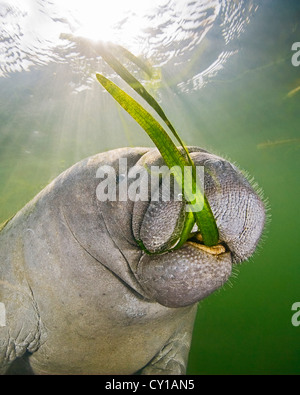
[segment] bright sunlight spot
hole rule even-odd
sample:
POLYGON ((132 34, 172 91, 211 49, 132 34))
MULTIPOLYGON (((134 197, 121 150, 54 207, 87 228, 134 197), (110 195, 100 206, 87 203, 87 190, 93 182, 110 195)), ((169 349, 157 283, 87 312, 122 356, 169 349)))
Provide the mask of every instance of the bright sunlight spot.
POLYGON ((147 15, 147 11, 155 8, 158 4, 162 4, 162 0, 102 0, 98 1, 92 0, 66 0, 64 1, 56 0, 57 7, 61 9, 63 14, 68 14, 72 16, 71 27, 75 36, 82 36, 97 41, 99 40, 116 42, 120 40, 120 29, 122 32, 122 42, 131 41, 134 37, 138 37, 143 28, 145 15, 147 15))

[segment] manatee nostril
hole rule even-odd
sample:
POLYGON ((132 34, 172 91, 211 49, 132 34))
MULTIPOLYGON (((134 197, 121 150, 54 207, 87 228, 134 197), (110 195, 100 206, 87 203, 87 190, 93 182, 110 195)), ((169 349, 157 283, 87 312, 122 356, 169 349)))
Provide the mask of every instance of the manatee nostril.
POLYGON ((216 158, 210 158, 205 161, 205 166, 206 168, 211 166, 212 167, 216 169, 219 169, 223 167, 224 165, 224 160, 223 160, 216 158))

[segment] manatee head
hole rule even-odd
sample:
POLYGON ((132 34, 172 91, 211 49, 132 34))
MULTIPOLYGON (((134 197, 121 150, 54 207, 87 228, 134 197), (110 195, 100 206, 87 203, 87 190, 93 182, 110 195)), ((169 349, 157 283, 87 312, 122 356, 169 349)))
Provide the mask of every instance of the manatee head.
MULTIPOLYGON (((179 240, 183 228, 186 211, 186 201, 172 198, 168 201, 159 200, 155 201, 136 201, 133 206, 132 213, 132 230, 134 238, 142 243, 147 252, 143 252, 137 264, 131 269, 148 297, 167 307, 180 307, 192 304, 204 298, 219 288, 228 280, 232 270, 232 265, 246 260, 254 253, 262 233, 265 222, 265 208, 263 202, 242 173, 232 163, 198 148, 190 148, 191 156, 196 166, 204 166, 205 171, 204 182, 205 193, 215 218, 219 232, 219 242, 217 246, 209 247, 204 246, 196 226, 192 229, 191 238, 178 249, 172 249, 179 240)), ((163 165, 163 160, 155 149, 141 157, 138 163, 143 166, 163 165)))
POLYGON ((177 199, 175 191, 171 190, 170 199, 161 199, 163 193, 155 200, 151 192, 151 179, 147 170, 138 182, 139 188, 134 188, 135 178, 126 177, 126 171, 139 167, 153 170, 153 166, 161 167, 165 164, 157 149, 138 148, 124 148, 103 153, 84 161, 68 171, 60 179, 64 180, 61 187, 64 217, 75 240, 82 248, 100 264, 106 268, 135 294, 137 300, 146 300, 170 307, 181 307, 190 305, 202 299, 222 286, 231 275, 232 265, 246 260, 254 253, 262 233, 265 221, 265 210, 263 202, 242 173, 233 165, 222 158, 195 147, 188 148, 195 165, 204 167, 204 190, 215 218, 219 233, 219 243, 215 246, 208 248, 203 244, 197 226, 193 229, 189 239, 179 249, 174 249, 182 233, 186 214, 186 201, 177 199), (124 183, 131 194, 130 198, 100 201, 96 196, 95 191, 99 183, 95 175, 98 168, 107 164, 114 169, 119 195, 124 183), (120 159, 127 159, 127 169, 120 169, 120 159), (137 198, 141 192, 144 198, 137 198))

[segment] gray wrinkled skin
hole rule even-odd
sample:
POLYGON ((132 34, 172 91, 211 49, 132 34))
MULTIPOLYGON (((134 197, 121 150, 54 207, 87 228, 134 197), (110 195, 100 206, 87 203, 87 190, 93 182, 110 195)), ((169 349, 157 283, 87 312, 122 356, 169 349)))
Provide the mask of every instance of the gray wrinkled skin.
POLYGON ((6 306, 6 326, 0 326, 0 369, 2 373, 69 374, 132 374, 139 371, 143 374, 185 374, 197 302, 225 284, 231 273, 232 264, 249 258, 254 252, 264 227, 265 213, 263 203, 242 174, 227 161, 198 148, 189 148, 196 165, 205 165, 205 191, 219 228, 220 240, 226 245, 227 251, 217 256, 199 249, 188 243, 173 252, 162 252, 175 243, 183 226, 184 202, 100 202, 95 195, 99 180, 95 175, 100 165, 109 164, 118 169, 118 158, 127 157, 129 167, 138 164, 164 164, 157 150, 146 148, 124 148, 96 155, 78 163, 60 175, 20 211, 5 227, 0 234, 0 302, 6 306), (146 254, 137 245, 136 239, 142 240, 148 250, 157 253, 153 255, 146 254))

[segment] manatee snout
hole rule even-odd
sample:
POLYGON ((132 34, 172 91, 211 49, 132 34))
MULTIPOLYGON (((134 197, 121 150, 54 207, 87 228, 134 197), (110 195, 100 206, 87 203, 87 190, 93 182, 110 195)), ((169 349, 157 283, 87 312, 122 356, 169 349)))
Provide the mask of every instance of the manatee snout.
POLYGON ((204 298, 222 286, 227 281, 231 274, 233 264, 246 260, 254 253, 264 228, 265 220, 265 208, 261 199, 241 171, 224 159, 203 151, 190 153, 197 166, 205 166, 204 190, 215 218, 219 232, 219 245, 212 248, 206 248, 201 241, 201 237, 195 237, 195 233, 191 234, 191 238, 181 248, 167 251, 163 248, 174 246, 180 235, 183 226, 185 213, 184 202, 149 202, 149 207, 138 211, 144 215, 138 235, 140 239, 152 254, 143 253, 136 270, 136 276, 148 297, 168 307, 180 307, 192 304, 204 298))

